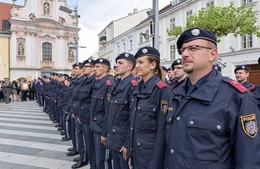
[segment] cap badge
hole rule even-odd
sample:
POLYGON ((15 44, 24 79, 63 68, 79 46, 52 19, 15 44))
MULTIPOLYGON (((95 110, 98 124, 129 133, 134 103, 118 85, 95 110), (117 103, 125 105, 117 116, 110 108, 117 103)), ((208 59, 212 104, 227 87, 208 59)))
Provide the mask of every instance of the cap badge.
POLYGON ((181 61, 179 60, 177 60, 177 63, 181 63, 181 61))
POLYGON ((148 52, 148 49, 144 48, 143 50, 142 48, 142 53, 145 54, 148 52))
POLYGON ((103 59, 99 59, 99 62, 103 62, 103 59))
POLYGON ((91 60, 91 59, 89 59, 88 61, 90 64, 91 60))
POLYGON ((191 34, 194 36, 198 36, 200 34, 200 30, 198 29, 193 29, 192 31, 191 29, 191 34))
POLYGON ((245 66, 242 66, 242 69, 245 69, 245 66))
POLYGON ((127 53, 126 52, 125 57, 129 57, 129 54, 127 53))

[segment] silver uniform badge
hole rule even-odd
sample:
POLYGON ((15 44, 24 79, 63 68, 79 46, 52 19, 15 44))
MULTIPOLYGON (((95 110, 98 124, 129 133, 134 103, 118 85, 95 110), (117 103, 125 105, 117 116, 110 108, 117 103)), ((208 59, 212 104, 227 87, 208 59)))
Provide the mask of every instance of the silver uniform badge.
POLYGON ((99 59, 100 62, 103 62, 103 59, 99 59))
POLYGON ((143 50, 142 48, 142 53, 145 54, 148 52, 148 49, 144 48, 143 50))
POLYGON ((127 53, 126 52, 125 57, 129 57, 129 54, 127 53))
POLYGON ((193 29, 192 31, 191 29, 191 34, 194 36, 198 36, 200 34, 200 30, 198 29, 193 29))

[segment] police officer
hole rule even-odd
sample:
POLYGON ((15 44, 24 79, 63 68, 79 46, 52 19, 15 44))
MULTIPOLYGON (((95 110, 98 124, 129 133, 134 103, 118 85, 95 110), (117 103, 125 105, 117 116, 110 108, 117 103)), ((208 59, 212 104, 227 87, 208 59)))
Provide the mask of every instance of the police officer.
POLYGON ((171 91, 172 91, 177 87, 185 80, 187 76, 186 72, 183 71, 182 61, 181 59, 177 59, 172 63, 171 67, 174 72, 175 79, 175 83, 173 83, 171 87, 171 91))
POLYGON ((123 158, 123 153, 126 153, 126 146, 128 137, 128 133, 130 125, 130 109, 129 111, 130 103, 130 96, 132 93, 134 87, 138 85, 138 82, 134 78, 132 74, 132 70, 134 69, 135 65, 135 58, 133 54, 127 53, 121 53, 116 59, 115 71, 115 75, 120 77, 112 86, 109 94, 111 95, 109 101, 110 101, 108 113, 105 119, 106 125, 104 126, 105 130, 103 130, 102 136, 103 141, 106 142, 106 146, 112 151, 112 153, 114 168, 119 169, 128 169, 128 162, 123 158))
POLYGON ((71 98, 70 97, 69 102, 68 106, 69 106, 66 111, 67 114, 70 114, 71 122, 71 135, 73 147, 73 150, 67 153, 67 156, 71 156, 75 155, 79 153, 78 143, 78 137, 77 133, 78 127, 78 121, 77 123, 78 118, 79 106, 80 102, 79 95, 79 90, 81 86, 82 81, 84 80, 83 71, 83 64, 80 62, 78 62, 73 65, 73 73, 75 77, 75 81, 74 82, 72 87, 72 85, 70 86, 71 90, 70 94, 71 98))
POLYGON ((79 129, 78 133, 82 132, 83 134, 83 142, 84 144, 83 151, 80 152, 80 158, 79 156, 78 161, 75 165, 74 168, 76 167, 80 167, 86 165, 88 160, 90 161, 90 168, 92 169, 96 169, 95 153, 94 144, 94 134, 90 129, 90 109, 91 99, 93 88, 95 81, 94 65, 94 61, 93 59, 89 59, 83 62, 83 68, 84 68, 83 72, 85 77, 82 83, 79 95, 80 99, 80 106, 79 117, 78 121, 81 125, 81 132, 79 129))
POLYGON ((94 85, 93 86, 93 90, 91 102, 90 117, 90 127, 94 134, 95 153, 96 157, 96 165, 97 169, 103 169, 107 168, 110 169, 112 168, 111 159, 111 153, 105 146, 105 142, 101 142, 101 133, 102 133, 105 114, 107 113, 108 107, 107 92, 110 85, 111 87, 111 76, 108 74, 110 70, 110 63, 107 59, 101 58, 100 58, 95 61, 94 65, 95 65, 94 69, 96 77, 96 80, 94 85))
POLYGON ((144 47, 139 49, 135 55, 136 61, 136 67, 137 73, 142 79, 134 90, 131 97, 130 110, 130 143, 127 149, 128 155, 131 159, 131 164, 133 168, 140 169, 162 169, 164 164, 164 137, 164 133, 165 119, 168 109, 168 100, 170 96, 170 90, 167 86, 167 84, 163 81, 164 79, 160 65, 160 53, 155 48, 149 47, 144 47))
POLYGON ((169 110, 167 115, 166 134, 167 145, 166 154, 166 168, 171 169, 243 169, 247 168, 254 169, 259 168, 259 146, 260 138, 258 133, 259 115, 259 111, 253 97, 242 85, 231 79, 224 77, 213 68, 213 63, 216 58, 218 53, 216 36, 211 32, 197 28, 193 28, 187 30, 182 33, 177 41, 178 50, 182 57, 183 70, 190 76, 175 90, 173 90, 173 96, 172 101, 169 105, 169 110))
POLYGON ((176 79, 175 78, 174 72, 171 67, 167 69, 167 73, 168 79, 166 82, 170 87, 173 83, 174 84, 176 79))
POLYGON ((260 111, 260 86, 252 84, 249 81, 248 83, 249 70, 248 66, 242 65, 240 65, 236 67, 234 71, 236 79, 239 83, 240 83, 251 92, 254 94, 255 98, 257 101, 257 103, 260 111))

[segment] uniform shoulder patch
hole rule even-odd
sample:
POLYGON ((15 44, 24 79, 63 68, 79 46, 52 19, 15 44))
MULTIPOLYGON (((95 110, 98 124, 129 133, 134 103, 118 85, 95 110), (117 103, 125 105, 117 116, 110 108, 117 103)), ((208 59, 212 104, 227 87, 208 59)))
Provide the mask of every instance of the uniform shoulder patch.
POLYGON ((229 83, 229 84, 234 87, 241 93, 247 92, 248 90, 241 84, 235 80, 231 80, 227 82, 229 83))
POLYGON ((134 85, 134 87, 138 85, 138 82, 135 80, 133 80, 130 82, 133 87, 134 85))
POLYGON ((252 138, 256 137, 256 136, 258 132, 258 127, 257 123, 256 116, 255 114, 252 114, 243 116, 240 117, 241 121, 242 128, 246 135, 247 135, 252 138))
POLYGON ((168 100, 161 100, 161 110, 163 113, 163 114, 167 115, 168 107, 168 100))
POLYGON ((165 83, 166 82, 160 81, 156 84, 157 87, 161 89, 167 86, 165 83))
POLYGON ((107 80, 106 83, 107 86, 111 86, 112 84, 110 80, 107 80))

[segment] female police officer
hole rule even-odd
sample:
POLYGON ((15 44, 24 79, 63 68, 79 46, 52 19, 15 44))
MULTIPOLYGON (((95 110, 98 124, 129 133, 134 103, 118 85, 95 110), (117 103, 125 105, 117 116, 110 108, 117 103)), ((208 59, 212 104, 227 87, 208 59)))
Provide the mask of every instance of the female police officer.
POLYGON ((162 80, 162 74, 159 63, 160 63, 160 54, 155 48, 149 47, 144 47, 139 50, 135 55, 136 61, 136 65, 137 73, 142 79, 136 88, 135 88, 131 97, 130 112, 130 146, 127 150, 130 156, 131 160, 131 164, 134 168, 143 169, 162 169, 164 161, 164 154, 163 150, 165 145, 163 133, 164 135, 165 116, 167 112, 168 108, 168 99, 170 96, 170 91, 166 84, 162 80))

